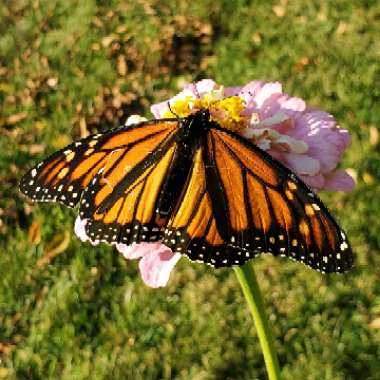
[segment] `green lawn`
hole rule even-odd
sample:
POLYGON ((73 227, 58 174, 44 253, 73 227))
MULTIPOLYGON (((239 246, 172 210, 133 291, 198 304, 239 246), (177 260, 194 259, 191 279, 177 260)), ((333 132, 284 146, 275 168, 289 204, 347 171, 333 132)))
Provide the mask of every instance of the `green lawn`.
POLYGON ((88 131, 105 130, 124 122, 129 113, 139 113, 149 116, 149 105, 175 94, 184 82, 209 77, 227 85, 239 85, 254 79, 282 81, 287 92, 302 97, 314 106, 331 112, 352 133, 353 143, 343 162, 356 175, 358 186, 352 194, 322 194, 323 198, 344 226, 354 248, 356 259, 355 269, 345 275, 322 275, 285 259, 262 257, 253 261, 276 338, 276 345, 285 380, 374 380, 380 378, 380 67, 380 3, 376 1, 287 1, 143 0, 139 1, 19 0, 3 3, 0 10, 0 379, 181 379, 185 380, 234 379, 266 379, 266 373, 254 326, 232 269, 215 270, 183 259, 177 266, 167 287, 157 290, 147 288, 140 279, 136 262, 125 262, 111 247, 83 244, 72 233, 75 212, 53 205, 31 205, 18 191, 17 183, 24 172, 48 154, 88 131))

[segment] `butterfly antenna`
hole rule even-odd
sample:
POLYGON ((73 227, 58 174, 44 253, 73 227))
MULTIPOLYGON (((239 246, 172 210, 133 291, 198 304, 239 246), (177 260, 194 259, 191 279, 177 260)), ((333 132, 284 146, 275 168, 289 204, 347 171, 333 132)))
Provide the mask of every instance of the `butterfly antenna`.
POLYGON ((179 119, 179 115, 178 115, 172 110, 169 100, 168 102, 168 107, 171 113, 176 116, 177 119, 179 119))
POLYGON ((192 83, 192 84, 194 92, 195 92, 198 99, 202 98, 201 97, 198 90, 195 82, 192 83))

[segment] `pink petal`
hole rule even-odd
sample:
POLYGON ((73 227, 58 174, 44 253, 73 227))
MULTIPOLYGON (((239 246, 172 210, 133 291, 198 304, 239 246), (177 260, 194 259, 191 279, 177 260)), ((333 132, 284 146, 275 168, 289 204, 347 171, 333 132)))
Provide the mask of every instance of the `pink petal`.
POLYGON ((148 120, 146 118, 136 114, 133 114, 129 116, 124 125, 127 126, 134 125, 132 124, 137 124, 148 120))
POLYGON ((312 158, 307 155, 300 155, 291 153, 287 153, 283 155, 285 164, 298 175, 316 175, 319 173, 320 167, 319 161, 312 158))
POLYGON ((238 86, 236 87, 226 87, 224 90, 224 95, 225 97, 229 97, 239 95, 243 87, 242 86, 238 86))
POLYGON ((283 96, 282 91, 282 87, 280 83, 276 82, 272 83, 268 83, 261 81, 252 81, 242 88, 239 95, 245 101, 246 105, 245 115, 250 116, 254 112, 259 114, 259 119, 262 120, 268 117, 274 116, 280 109, 279 105, 276 101, 279 97, 283 96))
POLYGON ((324 177, 320 174, 318 175, 313 176, 305 175, 300 175, 300 178, 310 187, 315 190, 319 190, 323 189, 325 181, 324 177))
POLYGON ((343 149, 347 148, 351 143, 351 136, 348 130, 338 127, 336 132, 340 134, 341 140, 343 144, 343 149))
POLYGON ((185 86, 185 90, 187 90, 191 91, 196 98, 201 97, 215 89, 218 86, 216 82, 210 79, 204 79, 194 83, 191 83, 185 86))
POLYGON ((241 88, 239 96, 240 96, 245 99, 246 97, 251 98, 256 96, 256 95, 262 88, 266 83, 264 81, 260 81, 256 80, 250 82, 241 88))
POLYGON ((278 113, 282 113, 295 120, 303 114, 307 107, 303 99, 295 97, 290 97, 289 95, 278 92, 279 93, 274 93, 267 97, 261 106, 257 110, 260 116, 261 120, 272 116, 278 113))
POLYGON ((312 109, 307 109, 305 113, 304 112, 304 116, 307 120, 307 122, 311 127, 312 129, 316 128, 320 128, 321 124, 324 127, 330 128, 334 128, 337 124, 335 118, 330 114, 326 112, 320 110, 312 109))
POLYGON ((320 162, 322 173, 327 173, 335 169, 340 160, 344 151, 350 142, 350 137, 347 131, 336 127, 336 121, 332 116, 324 112, 318 111, 313 111, 311 112, 306 112, 300 117, 295 118, 295 124, 294 128, 287 131, 287 134, 297 139, 303 140, 309 145, 308 156, 312 157, 320 162))
POLYGON ((155 288, 160 287, 164 287, 167 283, 169 279, 171 272, 175 265, 182 256, 178 253, 173 254, 171 250, 163 245, 162 244, 160 249, 144 255, 144 257, 140 260, 139 265, 141 276, 143 280, 146 285, 155 288))
POLYGON ((77 216, 74 227, 74 232, 79 238, 82 242, 86 242, 87 241, 91 243, 92 245, 96 245, 100 242, 98 240, 96 241, 91 240, 89 236, 88 236, 86 232, 85 227, 87 223, 87 219, 81 219, 80 216, 77 216))
POLYGON ((282 99, 279 100, 282 109, 288 111, 294 111, 301 112, 305 111, 306 108, 306 104, 304 100, 300 98, 296 97, 287 97, 287 96, 282 99))
POLYGON ((148 243, 142 242, 144 243, 133 243, 130 245, 125 244, 121 243, 117 244, 116 245, 117 250, 127 259, 137 259, 142 257, 147 254, 151 254, 151 252, 154 252, 160 250, 160 249, 163 245, 160 243, 148 243))
POLYGON ((77 216, 76 221, 75 219, 74 231, 81 241, 85 242, 89 240, 89 238, 86 233, 85 228, 86 222, 87 224, 87 219, 81 219, 80 216, 77 216))
POLYGON ((274 158, 280 162, 284 165, 287 166, 287 162, 286 164, 284 157, 285 153, 271 149, 270 148, 267 152, 274 158))
POLYGON ((158 118, 163 118, 164 113, 165 113, 168 108, 168 101, 163 101, 165 102, 158 103, 151 106, 150 109, 151 113, 153 114, 155 118, 160 119, 158 118))
POLYGON ((278 82, 275 82, 271 83, 265 83, 260 89, 254 97, 254 102, 255 100, 256 107, 261 108, 266 101, 274 95, 283 93, 282 92, 282 85, 278 82))
POLYGON ((145 284, 153 288, 164 287, 167 283, 169 279, 171 271, 177 262, 181 257, 180 253, 173 254, 169 248, 160 243, 134 243, 130 245, 122 244, 116 244, 116 248, 121 252, 126 259, 136 259, 140 258, 139 267, 141 276, 145 284))
POLYGON ((344 150, 345 150, 345 143, 342 138, 341 134, 331 130, 324 130, 316 134, 305 139, 309 146, 308 155, 315 158, 319 160, 321 164, 321 173, 327 173, 335 169, 340 160, 344 150))
POLYGON ((339 169, 329 174, 329 175, 325 180, 324 190, 331 191, 341 191, 348 192, 352 191, 355 187, 355 182, 351 176, 344 170, 340 169, 339 169))

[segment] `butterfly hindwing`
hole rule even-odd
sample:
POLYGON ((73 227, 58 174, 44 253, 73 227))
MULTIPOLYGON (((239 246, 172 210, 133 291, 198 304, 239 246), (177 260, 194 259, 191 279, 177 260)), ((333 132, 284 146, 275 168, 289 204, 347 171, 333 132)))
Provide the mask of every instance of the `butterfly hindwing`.
POLYGON ((218 221, 212 205, 212 197, 214 194, 208 192, 207 185, 207 181, 206 166, 204 160, 204 148, 201 147, 195 152, 193 166, 190 172, 189 179, 182 198, 177 209, 165 230, 163 243, 173 250, 186 255, 192 260, 209 264, 216 267, 237 265, 242 264, 246 261, 255 256, 258 252, 245 251, 225 240, 218 229, 218 221))
MULTIPOLYGON (((117 185, 128 179, 128 175, 120 176, 114 176, 112 172, 124 169, 116 164, 109 165, 95 177, 90 187, 85 190, 80 204, 80 217, 88 220, 85 230, 92 241, 104 241, 110 243, 117 243, 130 244, 136 242, 151 242, 159 240, 165 222, 157 212, 156 206, 160 191, 167 177, 168 170, 177 145, 173 142, 165 149, 160 157, 145 167, 141 174, 131 184, 124 188, 117 185), (107 207, 103 207, 107 199, 111 199, 111 204, 107 207)), ((147 161, 146 157, 143 162, 147 161)))

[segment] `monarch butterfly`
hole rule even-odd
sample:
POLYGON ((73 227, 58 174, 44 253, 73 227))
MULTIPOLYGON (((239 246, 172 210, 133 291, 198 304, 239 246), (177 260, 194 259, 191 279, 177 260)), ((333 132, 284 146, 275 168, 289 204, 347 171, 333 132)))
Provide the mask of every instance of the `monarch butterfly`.
POLYGON ((184 118, 158 119, 122 127, 84 138, 55 153, 29 171, 21 180, 20 190, 34 201, 60 202, 70 207, 79 206, 80 218, 87 219, 86 232, 93 242, 124 243, 161 241, 175 252, 187 255, 191 260, 206 263, 216 267, 240 265, 260 253, 268 252, 300 261, 312 268, 326 272, 344 272, 353 265, 352 252, 345 234, 313 191, 288 169, 252 143, 211 120, 209 110, 202 109, 184 118))

